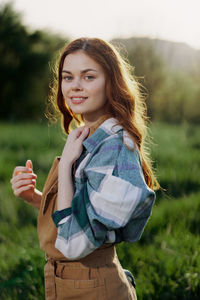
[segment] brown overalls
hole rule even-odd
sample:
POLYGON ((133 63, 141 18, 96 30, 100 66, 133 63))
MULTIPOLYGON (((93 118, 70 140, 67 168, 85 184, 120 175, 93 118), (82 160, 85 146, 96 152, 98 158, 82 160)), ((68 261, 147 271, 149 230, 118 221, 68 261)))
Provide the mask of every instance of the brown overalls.
POLYGON ((104 244, 92 253, 85 257, 77 261, 71 261, 64 257, 61 252, 56 249, 54 245, 57 235, 57 229, 51 218, 52 213, 57 209, 57 205, 56 201, 57 195, 57 178, 58 158, 56 158, 49 174, 43 190, 43 194, 38 219, 38 232, 41 249, 45 251, 47 260, 44 270, 45 280, 45 290, 46 300, 69 300, 73 299, 88 300, 120 300, 137 299, 135 289, 127 279, 126 276, 118 259, 114 244, 104 244))

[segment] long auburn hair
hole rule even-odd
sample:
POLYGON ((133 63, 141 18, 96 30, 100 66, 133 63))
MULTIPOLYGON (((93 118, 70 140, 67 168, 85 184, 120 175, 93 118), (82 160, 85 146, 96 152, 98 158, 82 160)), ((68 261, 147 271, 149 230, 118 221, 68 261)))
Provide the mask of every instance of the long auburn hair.
POLYGON ((148 119, 146 113, 146 105, 143 97, 140 91, 140 86, 132 74, 132 68, 121 56, 113 45, 99 38, 78 38, 67 45, 63 50, 57 65, 56 77, 51 88, 52 93, 50 99, 54 106, 58 108, 62 115, 62 119, 64 130, 68 134, 70 130, 70 124, 73 119, 80 123, 80 118, 73 113, 65 103, 61 88, 63 64, 66 56, 77 51, 82 51, 99 64, 103 68, 106 78, 106 91, 107 103, 105 108, 107 116, 113 117, 117 119, 119 124, 128 132, 133 140, 137 145, 139 152, 145 180, 149 187, 155 190, 159 188, 159 184, 153 173, 151 160, 149 156, 149 151, 146 146, 147 128, 146 123, 148 119))

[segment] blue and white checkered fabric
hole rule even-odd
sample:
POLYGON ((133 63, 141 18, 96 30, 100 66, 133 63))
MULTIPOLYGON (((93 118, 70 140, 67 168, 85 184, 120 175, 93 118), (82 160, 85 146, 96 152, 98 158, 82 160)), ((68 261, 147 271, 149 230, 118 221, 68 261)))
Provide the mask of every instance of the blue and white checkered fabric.
POLYGON ((154 191, 149 188, 145 182, 138 152, 133 142, 129 136, 117 122, 114 118, 107 120, 89 137, 83 142, 84 148, 83 152, 76 164, 77 166, 75 176, 75 192, 71 207, 63 210, 54 212, 52 216, 55 223, 58 228, 58 233, 55 246, 61 253, 69 259, 79 259, 89 254, 99 247, 104 243, 119 243, 123 241, 135 242, 140 238, 151 212, 155 197, 154 191))

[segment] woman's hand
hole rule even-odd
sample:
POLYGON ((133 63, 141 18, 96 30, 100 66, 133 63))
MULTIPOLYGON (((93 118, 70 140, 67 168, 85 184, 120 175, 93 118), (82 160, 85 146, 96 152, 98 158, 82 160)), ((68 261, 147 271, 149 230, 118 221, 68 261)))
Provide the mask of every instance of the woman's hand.
POLYGON ((59 168, 64 168, 70 166, 72 166, 75 161, 79 158, 82 152, 83 148, 82 144, 85 138, 88 136, 89 132, 89 128, 85 126, 81 127, 80 127, 70 132, 70 134, 69 134, 65 145, 63 151, 59 164, 59 168))
POLYGON ((31 160, 27 160, 25 166, 18 166, 14 169, 12 179, 9 181, 11 182, 14 195, 23 199, 30 204, 35 207, 39 208, 41 200, 42 193, 35 188, 37 175, 33 173, 33 169, 31 160))
POLYGON ((71 207, 71 205, 74 193, 73 185, 72 180, 72 173, 71 171, 73 163, 79 158, 82 152, 83 147, 82 144, 84 139, 88 136, 89 132, 89 128, 87 127, 81 127, 72 131, 69 135, 62 154, 59 164, 58 173, 58 187, 57 206, 58 210, 60 210, 71 207))

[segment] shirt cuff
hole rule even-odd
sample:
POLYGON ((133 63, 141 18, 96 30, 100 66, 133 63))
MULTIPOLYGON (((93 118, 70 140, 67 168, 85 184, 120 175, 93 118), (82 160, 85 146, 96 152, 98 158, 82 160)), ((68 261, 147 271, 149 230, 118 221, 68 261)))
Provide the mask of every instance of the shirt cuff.
POLYGON ((55 211, 52 215, 52 218, 56 226, 57 227, 58 227, 58 223, 63 219, 70 215, 71 215, 72 211, 71 207, 69 208, 67 208, 60 210, 55 211))

